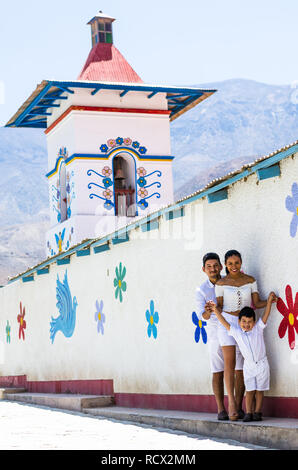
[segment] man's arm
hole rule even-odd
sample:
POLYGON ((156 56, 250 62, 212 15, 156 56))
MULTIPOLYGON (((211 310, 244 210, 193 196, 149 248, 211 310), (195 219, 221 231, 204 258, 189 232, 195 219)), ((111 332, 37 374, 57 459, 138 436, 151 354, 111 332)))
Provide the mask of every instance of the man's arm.
POLYGON ((215 314, 218 319, 223 326, 229 331, 230 329, 230 325, 223 316, 221 312, 221 309, 217 307, 217 306, 215 303, 210 301, 209 303, 210 307, 215 314))
POLYGON ((196 293, 197 312, 200 317, 201 315, 203 319, 208 320, 209 320, 212 312, 210 309, 206 309, 206 301, 205 297, 199 288, 198 288, 196 292, 196 293))

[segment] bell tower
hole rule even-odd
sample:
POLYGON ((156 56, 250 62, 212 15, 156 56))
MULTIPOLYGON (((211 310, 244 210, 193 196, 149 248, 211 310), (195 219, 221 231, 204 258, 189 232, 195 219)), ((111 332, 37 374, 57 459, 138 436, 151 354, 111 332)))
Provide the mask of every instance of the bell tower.
POLYGON ((91 27, 92 47, 86 62, 76 82, 68 89, 67 98, 48 120, 47 134, 49 154, 49 170, 48 174, 51 214, 51 227, 47 235, 47 255, 52 256, 67 249, 83 240, 107 234, 161 206, 173 202, 172 159, 170 148, 169 112, 165 93, 157 93, 138 87, 144 83, 113 44, 112 27, 114 19, 101 12, 88 22, 91 27))
POLYGON ((109 234, 133 221, 157 210, 161 207, 173 203, 173 184, 172 167, 173 159, 170 142, 170 122, 217 91, 186 87, 173 87, 145 84, 113 43, 113 27, 115 19, 100 12, 87 23, 91 28, 91 50, 77 79, 67 81, 43 80, 5 126, 12 127, 28 127, 44 129, 47 138, 48 156, 48 178, 50 213, 50 228, 46 235, 46 254, 50 257, 67 250, 87 239, 97 238, 109 234))

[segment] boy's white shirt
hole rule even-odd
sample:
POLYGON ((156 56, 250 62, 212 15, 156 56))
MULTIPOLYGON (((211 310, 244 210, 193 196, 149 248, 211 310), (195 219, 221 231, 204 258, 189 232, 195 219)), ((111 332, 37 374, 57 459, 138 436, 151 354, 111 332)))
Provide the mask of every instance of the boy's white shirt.
POLYGON ((247 332, 243 331, 239 325, 235 326, 231 325, 228 334, 234 337, 245 360, 250 364, 255 364, 266 357, 266 349, 263 334, 266 326, 260 317, 251 330, 247 332))

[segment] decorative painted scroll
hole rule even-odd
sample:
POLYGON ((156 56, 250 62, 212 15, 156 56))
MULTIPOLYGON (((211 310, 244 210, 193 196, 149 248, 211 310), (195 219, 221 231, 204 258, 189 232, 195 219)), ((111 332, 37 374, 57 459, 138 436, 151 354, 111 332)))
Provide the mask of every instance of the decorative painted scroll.
POLYGON ((144 210, 149 206, 147 200, 154 196, 159 199, 161 196, 159 192, 154 192, 149 195, 148 188, 154 187, 154 189, 162 187, 160 181, 155 181, 149 184, 147 180, 152 176, 155 175, 159 178, 162 176, 162 171, 156 170, 148 174, 147 175, 147 170, 143 167, 139 167, 137 170, 138 177, 137 182, 138 187, 139 187, 138 191, 138 195, 140 198, 137 203, 140 208, 144 210))
POLYGON ((90 168, 87 172, 87 176, 95 175, 100 178, 99 182, 90 182, 88 185, 88 189, 93 191, 89 195, 89 199, 98 198, 104 201, 104 205, 105 209, 110 210, 114 207, 113 196, 113 191, 109 188, 113 186, 113 182, 110 177, 112 174, 112 169, 106 165, 102 170, 102 174, 90 168))

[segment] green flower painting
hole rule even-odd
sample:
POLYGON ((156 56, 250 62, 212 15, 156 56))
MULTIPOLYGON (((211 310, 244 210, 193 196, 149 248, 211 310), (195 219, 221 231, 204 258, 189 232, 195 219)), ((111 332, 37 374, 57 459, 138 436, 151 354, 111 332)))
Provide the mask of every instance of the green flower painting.
POLYGON ((124 265, 123 267, 121 261, 118 268, 117 266, 115 270, 116 276, 114 279, 115 295, 116 300, 118 297, 121 303, 123 300, 123 293, 126 292, 127 286, 126 281, 124 281, 124 280, 126 273, 126 269, 124 265))

